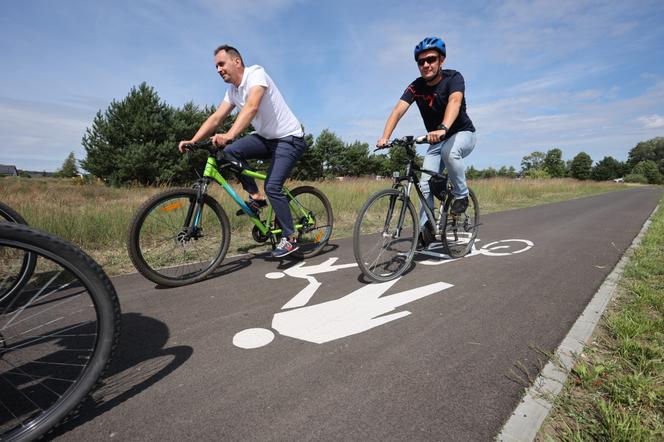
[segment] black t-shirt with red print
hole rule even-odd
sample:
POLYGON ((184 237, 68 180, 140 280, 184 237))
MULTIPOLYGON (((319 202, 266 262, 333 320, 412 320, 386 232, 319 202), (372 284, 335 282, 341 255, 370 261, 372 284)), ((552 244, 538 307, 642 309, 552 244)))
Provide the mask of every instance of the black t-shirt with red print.
POLYGON ((447 137, 461 131, 468 131, 475 132, 475 127, 466 112, 465 91, 465 83, 462 75, 457 71, 445 68, 442 72, 443 79, 434 86, 428 86, 422 77, 418 78, 407 87, 400 99, 410 104, 416 101, 426 128, 428 132, 434 131, 443 121, 445 111, 448 101, 450 95, 455 92, 460 92, 464 94, 460 109, 459 114, 447 133, 447 137))

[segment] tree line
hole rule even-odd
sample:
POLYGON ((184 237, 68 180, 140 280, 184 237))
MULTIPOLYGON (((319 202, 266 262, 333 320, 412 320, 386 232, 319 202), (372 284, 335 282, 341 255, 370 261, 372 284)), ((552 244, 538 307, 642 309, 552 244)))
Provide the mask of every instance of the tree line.
POLYGON ((659 184, 664 183, 664 137, 658 137, 639 143, 629 151, 627 162, 620 161, 610 156, 606 156, 595 164, 587 152, 580 152, 572 160, 564 161, 562 152, 559 148, 554 148, 545 153, 540 151, 533 152, 523 157, 521 163, 521 168, 519 172, 512 166, 508 168, 504 166, 497 170, 491 167, 482 170, 478 170, 471 166, 466 171, 466 176, 472 179, 480 178, 505 177, 556 178, 569 177, 581 180, 589 180, 603 181, 621 178, 628 182, 659 184))
MULTIPOLYGON (((182 185, 195 181, 208 153, 201 151, 182 156, 177 149, 178 142, 192 137, 200 126, 216 109, 211 106, 200 107, 190 102, 180 107, 173 107, 162 101, 154 89, 145 82, 132 88, 127 96, 119 101, 113 100, 106 110, 98 112, 83 136, 82 142, 87 156, 79 164, 93 176, 113 185, 140 184, 147 185, 164 184, 182 185)), ((571 160, 563 161, 561 149, 554 148, 545 153, 537 151, 523 157, 520 172, 513 167, 490 168, 478 170, 471 166, 465 171, 469 179, 524 176, 536 178, 567 177, 582 179, 607 180, 624 177, 626 181, 662 183, 664 174, 664 136, 638 143, 631 151, 627 161, 622 162, 608 156, 593 165, 593 161, 587 153, 581 152, 571 160)), ((367 143, 360 142, 346 143, 327 128, 316 137, 306 133, 305 140, 309 148, 297 163, 292 173, 293 178, 301 180, 314 180, 345 176, 360 176, 367 175, 390 176, 394 171, 402 169, 405 162, 405 151, 397 146, 386 153, 374 153, 367 143)), ((57 176, 74 176, 78 174, 74 157, 71 152, 57 176)), ((226 132, 234 122, 233 115, 216 130, 226 132)), ((252 167, 264 172, 270 164, 253 160, 252 167)))

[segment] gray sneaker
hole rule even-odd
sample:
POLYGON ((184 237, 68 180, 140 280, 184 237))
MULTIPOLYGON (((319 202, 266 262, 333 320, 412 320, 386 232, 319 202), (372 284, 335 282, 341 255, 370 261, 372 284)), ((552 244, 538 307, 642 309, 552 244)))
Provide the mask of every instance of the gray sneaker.
POLYGON ((289 241, 286 237, 282 237, 279 244, 277 246, 271 253, 271 258, 280 258, 286 256, 295 251, 299 249, 296 241, 294 240, 289 241))

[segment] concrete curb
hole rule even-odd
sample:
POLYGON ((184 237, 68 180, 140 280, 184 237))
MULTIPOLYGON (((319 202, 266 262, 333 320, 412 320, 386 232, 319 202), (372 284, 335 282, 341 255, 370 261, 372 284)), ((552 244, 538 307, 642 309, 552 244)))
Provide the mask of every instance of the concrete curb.
POLYGON ((522 400, 505 424, 496 439, 500 441, 512 442, 517 441, 532 441, 535 437, 552 406, 552 402, 561 390, 572 367, 592 335, 596 326, 608 304, 616 291, 618 282, 633 252, 641 242, 651 223, 650 219, 658 209, 659 204, 650 215, 626 252, 607 277, 581 315, 574 324, 557 349, 552 359, 544 368, 534 383, 527 391, 522 400))

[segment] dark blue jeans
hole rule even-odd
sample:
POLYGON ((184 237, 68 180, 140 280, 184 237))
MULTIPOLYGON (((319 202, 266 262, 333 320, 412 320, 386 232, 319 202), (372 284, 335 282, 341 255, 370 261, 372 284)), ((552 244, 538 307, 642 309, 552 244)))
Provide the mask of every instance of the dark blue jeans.
MULTIPOLYGON (((226 159, 239 163, 248 168, 247 159, 271 159, 271 164, 268 171, 264 189, 275 212, 276 217, 283 231, 282 236, 289 236, 295 232, 287 198, 283 193, 283 184, 289 176, 296 162, 303 154, 307 147, 302 137, 295 137, 291 136, 283 138, 269 140, 256 134, 251 134, 236 141, 225 147, 223 152, 226 159)), ((244 189, 251 194, 258 192, 258 188, 254 179, 240 174, 239 179, 244 189)))

